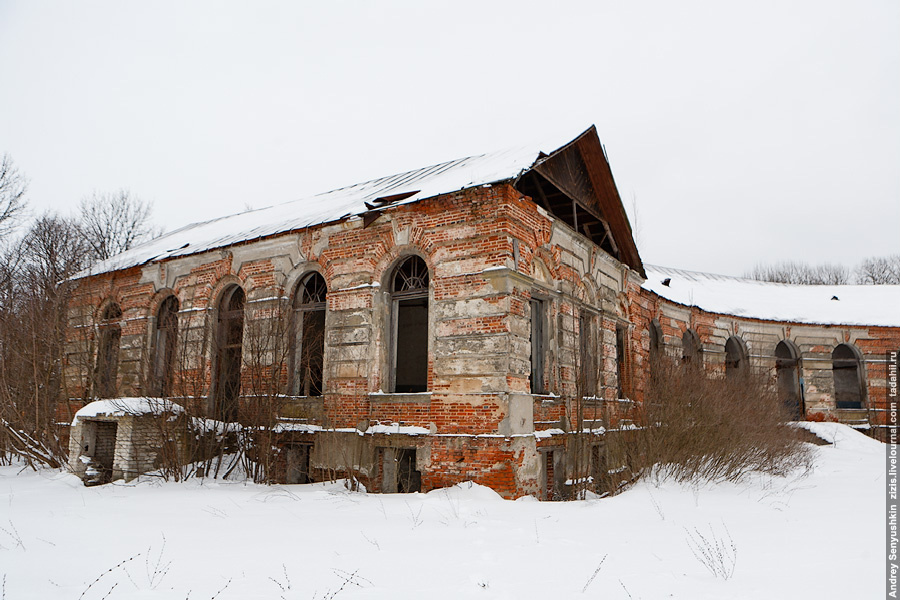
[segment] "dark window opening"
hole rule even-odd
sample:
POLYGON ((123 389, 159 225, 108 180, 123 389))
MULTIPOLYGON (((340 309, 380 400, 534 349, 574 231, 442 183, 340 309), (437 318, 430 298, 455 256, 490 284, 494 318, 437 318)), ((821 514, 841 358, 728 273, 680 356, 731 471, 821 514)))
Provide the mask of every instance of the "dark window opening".
POLYGON ((616 359, 617 381, 617 398, 622 399, 626 398, 628 390, 627 383, 627 365, 628 359, 627 336, 627 330, 625 326, 616 325, 616 359))
POLYGON ((649 353, 651 361, 659 358, 664 347, 663 334, 660 324, 655 319, 650 322, 649 329, 650 341, 649 353))
POLYGON ((594 339, 593 316, 585 311, 581 311, 579 322, 579 368, 577 385, 579 386, 581 395, 591 397, 596 395, 597 376, 596 353, 594 339))
POLYGON ((545 499, 550 501, 565 500, 565 450, 560 448, 544 450, 544 487, 545 499))
POLYGON ((416 449, 402 449, 397 451, 397 489, 398 493, 412 493, 421 491, 421 473, 416 467, 416 449))
POLYGON ((531 353, 530 378, 531 394, 547 394, 545 383, 545 362, 544 339, 546 324, 546 317, 545 302, 539 299, 534 298, 530 299, 531 320, 531 353))
POLYGON ((324 278, 318 273, 311 273, 300 280, 294 299, 292 349, 292 394, 306 396, 321 396, 323 392, 324 352, 327 290, 324 278))
POLYGON ((174 371, 174 363, 177 340, 179 303, 176 297, 173 295, 166 298, 161 304, 157 317, 154 345, 155 355, 153 361, 152 394, 161 397, 171 396, 174 371))
POLYGON ((92 466, 99 472, 91 478, 91 484, 103 484, 112 481, 117 431, 117 424, 114 422, 94 422, 95 433, 92 466))
POLYGON ((611 493, 609 482, 609 478, 606 448, 599 445, 591 445, 590 470, 594 492, 601 494, 611 493))
POLYGON ((392 347, 393 391, 399 393, 411 393, 427 391, 428 360, 428 297, 429 275, 426 263, 419 256, 411 256, 401 263, 396 269, 392 278, 392 347))
POLYGON ((804 412, 803 408, 802 385, 800 374, 800 357, 796 349, 785 341, 780 341, 775 350, 776 368, 777 392, 782 403, 792 418, 802 418, 804 412))
POLYGON ((847 344, 840 344, 835 348, 832 355, 836 408, 851 409, 859 409, 863 407, 864 393, 864 387, 862 377, 860 359, 854 348, 847 344))
POLYGON ((698 336, 693 330, 687 329, 682 336, 682 360, 684 364, 699 366, 702 360, 702 350, 698 336))
POLYGON ((233 421, 237 419, 241 384, 241 368, 245 296, 243 290, 236 284, 227 288, 219 303, 216 343, 217 352, 216 357, 214 400, 214 415, 224 421, 233 421))
POLYGON ((737 337, 733 336, 728 338, 725 345, 725 371, 726 377, 735 377, 744 373, 747 366, 747 354, 743 342, 737 337))
POLYGON ((302 444, 289 447, 286 454, 286 484, 302 484, 309 483, 311 480, 309 467, 310 463, 310 452, 311 446, 307 444, 302 444))
POLYGON ((416 448, 381 448, 378 453, 381 457, 382 469, 382 493, 412 493, 421 491, 421 473, 417 468, 416 448))
POLYGON ((121 334, 121 328, 119 322, 122 316, 122 312, 118 304, 110 304, 104 311, 100 327, 100 331, 96 372, 97 394, 99 398, 112 398, 117 396, 117 385, 118 363, 121 334))

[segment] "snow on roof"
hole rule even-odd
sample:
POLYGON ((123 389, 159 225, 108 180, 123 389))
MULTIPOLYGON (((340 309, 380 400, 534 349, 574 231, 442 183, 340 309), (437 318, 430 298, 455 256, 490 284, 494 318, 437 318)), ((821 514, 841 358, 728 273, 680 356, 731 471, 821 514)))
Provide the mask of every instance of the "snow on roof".
POLYGON ((546 155, 568 144, 573 138, 567 137, 480 155, 463 158, 357 184, 293 201, 188 225, 149 241, 99 263, 77 274, 74 279, 145 264, 149 262, 198 253, 246 241, 335 221, 368 212, 367 202, 390 196, 411 194, 393 205, 408 203, 442 194, 513 179, 532 166, 541 156, 541 150, 546 155))
POLYGON ((134 397, 124 397, 120 398, 108 399, 94 401, 77 410, 71 426, 75 426, 80 418, 86 418, 104 416, 118 416, 151 414, 155 415, 184 413, 183 407, 164 398, 134 397))
POLYGON ((650 265, 645 265, 647 279, 642 287, 674 302, 688 306, 695 306, 709 312, 766 320, 818 324, 885 326, 900 327, 900 285, 799 285, 764 282, 743 278, 696 272, 650 265), (668 279, 668 286, 662 283, 668 279))

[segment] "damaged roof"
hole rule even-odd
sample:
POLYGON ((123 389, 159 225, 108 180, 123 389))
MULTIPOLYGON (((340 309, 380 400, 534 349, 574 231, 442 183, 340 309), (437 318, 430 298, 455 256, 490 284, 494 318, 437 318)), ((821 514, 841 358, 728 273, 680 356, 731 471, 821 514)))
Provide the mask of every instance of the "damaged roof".
MULTIPOLYGON (((603 148, 593 126, 566 144, 538 144, 458 159, 353 185, 279 204, 184 226, 103 261, 76 275, 75 279, 203 252, 349 218, 377 216, 383 209, 469 188, 506 182, 519 183, 525 174, 542 172, 542 178, 554 171, 571 171, 572 153, 578 153, 579 174, 574 179, 586 181, 590 197, 555 187, 552 178, 544 183, 549 191, 564 195, 595 223, 596 231, 593 235, 583 222, 580 229, 576 214, 574 227, 642 275, 643 269, 603 148), (549 169, 559 163, 563 168, 549 169)), ((561 215, 551 209, 554 216, 572 225, 566 211, 561 215)), ((531 190, 522 185, 519 190, 530 195, 531 190)))

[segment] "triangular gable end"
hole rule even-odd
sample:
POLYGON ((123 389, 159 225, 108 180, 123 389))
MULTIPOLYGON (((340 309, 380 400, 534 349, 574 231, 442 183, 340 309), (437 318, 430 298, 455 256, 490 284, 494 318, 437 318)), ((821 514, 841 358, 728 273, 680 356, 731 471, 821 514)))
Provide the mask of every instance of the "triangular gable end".
POLYGON ((644 277, 644 269, 633 238, 631 228, 603 148, 593 125, 574 140, 537 161, 531 169, 521 175, 516 183, 516 188, 588 239, 644 277))

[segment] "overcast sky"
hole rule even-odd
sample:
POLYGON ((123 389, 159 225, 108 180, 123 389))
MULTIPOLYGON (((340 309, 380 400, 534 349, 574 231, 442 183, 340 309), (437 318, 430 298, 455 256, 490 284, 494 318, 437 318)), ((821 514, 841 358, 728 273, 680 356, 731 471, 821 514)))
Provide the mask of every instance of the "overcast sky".
POLYGON ((864 257, 900 252, 900 2, 893 0, 550 2, 44 2, 0 1, 0 153, 7 151, 30 180, 31 212, 72 211, 83 195, 124 188, 154 203, 156 220, 169 230, 194 221, 278 203, 368 179, 563 133, 576 135, 594 123, 606 148, 645 263, 739 275, 757 263, 789 259, 856 263, 864 257))

